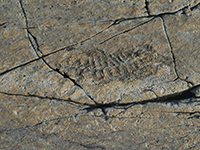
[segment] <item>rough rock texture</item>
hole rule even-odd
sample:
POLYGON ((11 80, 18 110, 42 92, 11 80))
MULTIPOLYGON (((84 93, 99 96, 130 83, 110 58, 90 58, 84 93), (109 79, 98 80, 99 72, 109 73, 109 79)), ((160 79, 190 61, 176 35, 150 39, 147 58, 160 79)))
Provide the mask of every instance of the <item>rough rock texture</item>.
POLYGON ((63 0, 21 0, 17 1, 7 0, 2 0, 0 7, 0 112, 0 149, 200 149, 200 113, 199 109, 200 83, 200 1, 196 0, 153 0, 123 1, 115 0, 109 1, 101 0, 95 1, 87 0, 83 1, 63 0))

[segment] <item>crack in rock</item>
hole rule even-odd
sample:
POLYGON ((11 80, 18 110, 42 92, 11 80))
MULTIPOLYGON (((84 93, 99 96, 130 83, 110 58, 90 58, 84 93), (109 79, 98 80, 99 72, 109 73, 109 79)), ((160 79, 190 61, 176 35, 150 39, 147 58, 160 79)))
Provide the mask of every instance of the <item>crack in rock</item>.
POLYGON ((180 76, 179 76, 176 64, 176 60, 173 50, 171 42, 169 36, 167 32, 165 21, 163 17, 161 15, 160 17, 163 23, 163 28, 168 42, 170 50, 171 53, 174 66, 174 70, 177 77, 172 81, 175 81, 179 79, 183 81, 187 82, 189 88, 191 84, 192 86, 195 84, 190 81, 188 81, 185 79, 180 78, 180 76))
MULTIPOLYGON (((162 17, 170 15, 174 15, 182 11, 184 11, 188 9, 189 7, 190 6, 186 6, 184 7, 172 12, 167 12, 161 13, 154 15, 155 14, 150 15, 150 13, 148 16, 144 16, 129 18, 120 18, 114 21, 114 24, 113 22, 112 26, 115 25, 119 24, 125 21, 128 21, 138 19, 145 19, 150 18, 150 20, 144 22, 130 29, 126 30, 111 37, 99 43, 102 44, 117 36, 128 32, 134 30, 132 29, 136 29, 136 28, 145 24, 159 17, 162 17)), ((192 7, 191 6, 191 10, 193 10, 199 6, 200 4, 199 2, 198 4, 192 7)), ((109 28, 111 27, 110 25, 109 28)))
MULTIPOLYGON (((141 50, 129 50, 123 52, 119 51, 118 53, 110 54, 106 57, 104 53, 97 53, 98 51, 94 53, 89 52, 85 54, 89 56, 85 58, 83 56, 79 59, 71 62, 75 62, 71 65, 70 62, 66 62, 67 64, 65 70, 67 71, 62 71, 58 68, 54 68, 43 58, 51 54, 44 55, 42 51, 40 50, 38 42, 36 37, 31 33, 29 29, 27 16, 21 0, 19 0, 20 4, 25 20, 26 30, 29 41, 38 58, 24 64, 23 65, 26 65, 32 62, 37 61, 40 59, 44 62, 47 67, 56 72, 65 78, 69 79, 76 86, 83 90, 90 100, 91 100, 96 104, 88 104, 84 103, 84 105, 88 105, 89 107, 83 109, 86 110, 100 108, 106 116, 105 108, 127 106, 127 107, 136 105, 140 104, 141 105, 148 103, 161 102, 168 102, 174 100, 180 100, 193 97, 198 98, 194 96, 196 95, 190 92, 190 89, 179 93, 172 94, 165 96, 147 100, 137 102, 125 103, 118 103, 114 102, 103 104, 96 102, 87 92, 83 87, 68 75, 68 72, 73 71, 71 72, 81 76, 87 75, 87 71, 91 74, 95 80, 100 80, 106 77, 110 80, 114 80, 117 78, 123 80, 134 76, 137 80, 138 74, 143 75, 140 73, 145 73, 145 70, 148 70, 148 67, 153 68, 147 61, 150 60, 151 64, 154 59, 156 64, 156 60, 153 56, 155 52, 147 47, 147 51, 141 50), (137 57, 142 54, 144 57, 147 52, 145 59, 137 58, 137 57), (138 73, 136 72, 141 70, 142 72, 138 73), (76 66, 74 69, 74 65, 76 66), (75 71, 72 70, 75 69, 75 71)), ((177 77, 174 81, 180 79, 190 84, 195 85, 191 82, 186 80, 179 77, 176 65, 176 61, 172 46, 167 31, 164 18, 162 18, 166 15, 173 15, 188 8, 190 6, 186 6, 177 10, 178 11, 161 13, 156 15, 151 15, 148 7, 149 3, 147 0, 145 0, 145 7, 147 11, 148 16, 136 17, 139 18, 150 18, 149 20, 142 23, 130 29, 128 29, 111 37, 100 43, 103 44, 109 40, 119 35, 126 33, 151 21, 158 17, 161 18, 163 24, 163 28, 167 39, 172 57, 172 59, 174 66, 175 73, 177 77)), ((93 38, 101 33, 106 30, 122 22, 137 19, 135 18, 122 18, 116 20, 110 25, 104 29, 90 37, 78 43, 82 43, 93 38)), ((19 67, 22 65, 16 67, 15 67, 0 74, 2 75, 19 67)), ((147 71, 147 76, 157 71, 156 70, 149 74, 149 71, 147 71)), ((192 10, 196 8, 199 4, 190 8, 192 10)), ((74 58, 70 54, 67 59, 74 58)), ((75 102, 71 100, 67 100, 73 103, 75 102)), ((144 74, 143 78, 146 78, 146 75, 144 74)), ((66 48, 58 50, 65 50, 66 48)), ((196 86, 191 87, 195 88, 196 86)))
MULTIPOLYGON (((174 149, 178 146, 182 149, 194 149, 200 145, 198 138, 200 113, 198 109, 200 100, 200 85, 195 78, 190 81, 194 68, 199 68, 194 65, 189 77, 183 77, 186 73, 182 72, 179 62, 183 61, 182 56, 178 56, 181 49, 177 48, 174 36, 170 29, 173 24, 170 17, 177 19, 188 16, 196 17, 200 4, 192 0, 189 5, 182 7, 176 7, 178 10, 154 14, 152 7, 155 1, 145 0, 128 3, 133 5, 139 5, 144 16, 133 17, 136 6, 131 6, 133 12, 113 16, 111 10, 104 10, 111 12, 112 18, 119 18, 113 20, 106 16, 103 24, 92 20, 95 12, 82 12, 81 16, 77 15, 78 23, 60 24, 59 20, 64 16, 49 17, 43 18, 45 23, 41 25, 39 19, 35 22, 28 19, 37 18, 37 13, 41 13, 42 7, 35 7, 34 4, 20 0, 15 3, 17 11, 23 12, 17 15, 24 26, 13 24, 20 32, 19 36, 25 39, 21 44, 23 49, 29 49, 23 47, 24 43, 31 47, 35 57, 25 61, 13 62, 17 65, 12 65, 15 53, 19 48, 14 49, 15 45, 10 44, 12 54, 9 58, 9 64, 4 63, 0 74, 2 87, 0 93, 2 100, 0 109, 2 125, 0 129, 1 138, 0 149, 37 149, 41 148, 52 149, 118 149, 122 148, 127 149, 174 149), (87 26, 76 26, 72 31, 74 35, 70 33, 71 28, 66 27, 79 24, 89 14, 92 26, 93 30, 87 26), (54 29, 61 31, 60 25, 70 30, 62 30, 67 38, 60 37, 54 29), (48 33, 53 31, 54 38, 49 41, 48 33), (53 50, 55 43, 60 47, 53 50), (51 26, 51 21, 59 24, 51 26), (44 30, 38 34, 41 26, 44 30), (44 40, 39 39, 47 34, 44 40), (58 41, 63 38, 58 44, 52 40, 58 41), (68 39, 74 41, 65 43, 68 39), (81 27, 80 33, 76 32, 81 27), (21 35, 26 32, 26 37, 21 35), (49 28, 53 29, 45 33, 49 28), (88 31, 82 33, 83 29, 88 31), (194 14, 190 12, 195 10, 194 14), (69 38, 66 36, 74 36, 69 38)), ((14 27, 9 24, 12 17, 9 16, 10 10, 5 8, 7 14, 4 18, 9 19, 0 23, 0 28, 6 31, 2 34, 11 36, 15 31, 10 35, 6 32, 14 27)), ((61 1, 57 4, 46 1, 39 1, 36 5, 46 4, 43 6, 56 14, 61 1)), ((72 1, 69 5, 74 9, 69 9, 68 1, 64 1, 66 12, 77 14, 72 10, 79 9, 83 1, 72 1)), ((111 0, 108 5, 115 5, 111 0)), ((99 16, 100 21, 105 16, 99 16)), ((193 51, 193 56, 199 54, 193 51)), ((9 56, 6 51, 4 55, 9 56)))
POLYGON ((145 7, 146 11, 149 16, 151 15, 150 13, 149 6, 148 8, 149 2, 146 0, 145 1, 145 7))
MULTIPOLYGON (((76 104, 84 106, 88 106, 82 109, 83 110, 87 110, 85 111, 89 112, 93 110, 98 109, 102 110, 106 120, 108 119, 107 112, 106 114, 106 109, 111 108, 126 109, 126 110, 136 105, 145 105, 149 103, 164 103, 175 102, 180 101, 180 102, 186 99, 195 98, 200 98, 199 94, 200 84, 199 85, 193 86, 193 87, 183 91, 168 95, 151 99, 144 100, 131 102, 123 103, 119 103, 120 100, 108 103, 97 103, 97 102, 94 104, 83 103, 71 100, 70 98, 68 99, 67 100, 54 97, 49 97, 47 96, 45 97, 37 95, 29 94, 30 95, 18 94, 14 94, 10 93, 0 92, 2 94, 14 96, 34 97, 36 97, 42 99, 48 99, 63 102, 67 102, 70 104, 76 104)), ((36 124, 42 124, 42 122, 40 122, 36 124)), ((192 101, 190 103, 194 102, 196 101, 192 101)))
POLYGON ((66 74, 68 73, 63 73, 58 70, 60 69, 54 68, 49 64, 46 61, 42 56, 44 55, 42 51, 40 50, 39 45, 37 41, 37 39, 29 30, 27 17, 25 11, 21 0, 19 0, 21 7, 25 20, 26 29, 28 38, 31 45, 31 46, 35 52, 39 59, 40 57, 41 59, 46 65, 47 67, 56 72, 65 78, 66 78, 73 82, 75 86, 77 86, 82 89, 84 93, 88 96, 88 98, 94 102, 95 103, 96 103, 92 97, 88 94, 84 88, 73 79, 66 74), (38 52, 41 53, 41 57, 38 53, 38 52))

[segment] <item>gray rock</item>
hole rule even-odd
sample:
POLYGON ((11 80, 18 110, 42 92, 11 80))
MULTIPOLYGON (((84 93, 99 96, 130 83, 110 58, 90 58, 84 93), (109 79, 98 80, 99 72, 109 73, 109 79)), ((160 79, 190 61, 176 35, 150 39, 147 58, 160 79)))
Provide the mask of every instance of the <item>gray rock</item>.
POLYGON ((199 39, 200 1, 191 0, 163 1, 146 0, 142 1, 88 1, 51 1, 41 0, 25 1, 2 1, 0 20, 1 43, 0 54, 0 117, 0 149, 199 149, 200 145, 199 138, 199 114, 200 62, 199 39))

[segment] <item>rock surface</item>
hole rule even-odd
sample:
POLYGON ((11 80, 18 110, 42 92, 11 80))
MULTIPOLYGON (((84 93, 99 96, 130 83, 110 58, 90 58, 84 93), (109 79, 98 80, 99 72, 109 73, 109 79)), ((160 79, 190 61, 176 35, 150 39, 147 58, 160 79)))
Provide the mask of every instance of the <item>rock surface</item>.
POLYGON ((200 114, 198 101, 200 96, 199 92, 200 82, 200 45, 199 41, 200 35, 200 0, 172 0, 166 1, 162 0, 114 1, 108 1, 100 0, 96 1, 64 0, 54 1, 40 0, 22 0, 16 1, 2 0, 0 7, 0 64, 0 149, 136 149, 200 149, 200 114))

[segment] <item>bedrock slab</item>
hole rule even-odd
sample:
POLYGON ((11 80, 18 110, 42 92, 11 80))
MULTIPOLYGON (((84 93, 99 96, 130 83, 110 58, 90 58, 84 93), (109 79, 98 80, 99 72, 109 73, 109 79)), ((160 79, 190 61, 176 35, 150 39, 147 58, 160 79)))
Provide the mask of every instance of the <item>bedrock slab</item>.
POLYGON ((199 103, 200 93, 200 45, 199 41, 200 33, 200 0, 182 0, 156 1, 152 0, 124 1, 93 1, 89 0, 83 1, 58 0, 60 1, 32 0, 6 1, 2 0, 0 7, 0 29, 1 35, 0 64, 0 149, 7 149, 141 149, 199 149, 200 145, 199 127, 200 119, 199 103))

